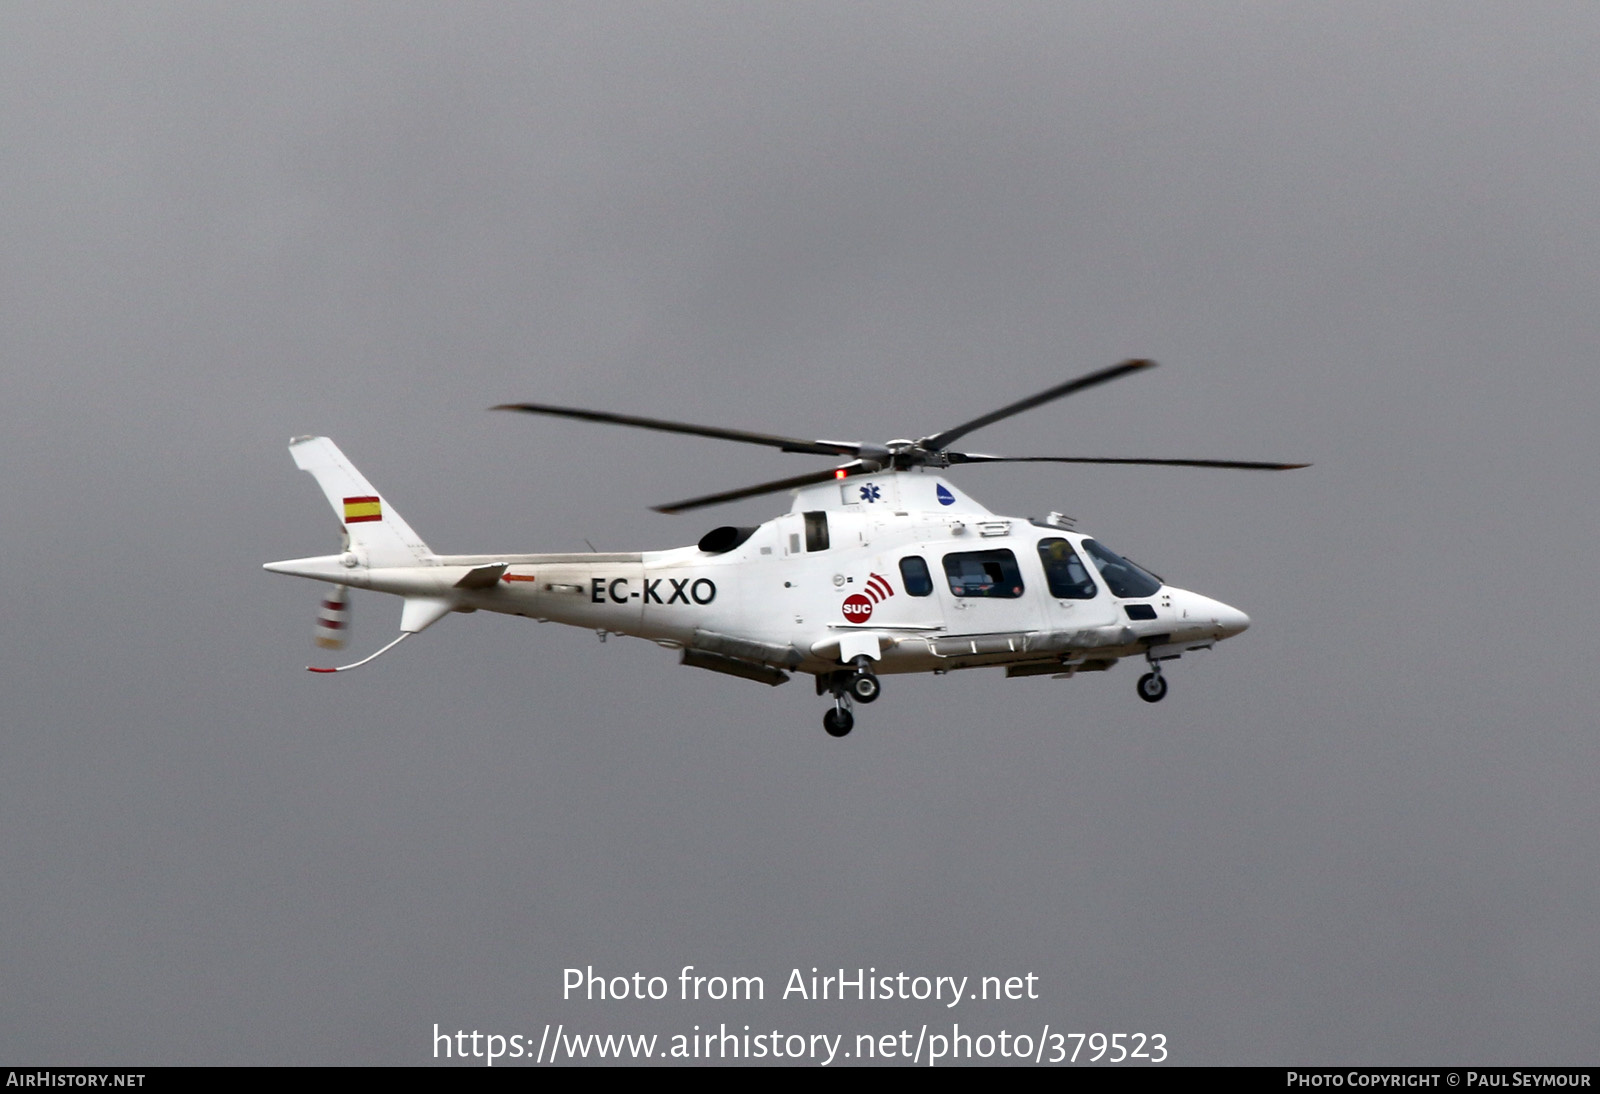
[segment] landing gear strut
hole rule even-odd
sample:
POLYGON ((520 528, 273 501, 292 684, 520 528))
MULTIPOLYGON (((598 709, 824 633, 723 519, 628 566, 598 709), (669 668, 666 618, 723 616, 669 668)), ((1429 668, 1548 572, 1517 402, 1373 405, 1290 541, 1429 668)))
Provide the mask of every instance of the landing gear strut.
POLYGON ((826 712, 823 721, 825 730, 832 736, 842 737, 850 733, 854 725, 853 702, 872 703, 881 693, 881 686, 871 667, 871 659, 863 655, 853 659, 851 668, 817 676, 817 691, 819 695, 826 691, 834 697, 835 707, 826 712))
POLYGON ((1137 693, 1142 700, 1148 703, 1158 703, 1166 696, 1168 689, 1167 683, 1161 673, 1159 664, 1152 661, 1151 665, 1152 671, 1140 677, 1137 684, 1137 693))
POLYGON ((846 705, 846 701, 841 697, 837 702, 836 707, 827 711, 824 716, 823 723, 825 730, 829 735, 837 738, 846 736, 853 729, 854 721, 852 712, 846 705))

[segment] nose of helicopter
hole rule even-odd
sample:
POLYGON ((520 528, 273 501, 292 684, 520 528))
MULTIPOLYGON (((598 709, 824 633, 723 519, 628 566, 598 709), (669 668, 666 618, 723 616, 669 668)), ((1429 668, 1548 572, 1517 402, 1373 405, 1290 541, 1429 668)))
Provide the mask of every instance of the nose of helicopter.
POLYGON ((1185 589, 1172 589, 1171 593, 1174 608, 1181 608, 1182 619, 1186 622, 1187 632, 1198 637, 1210 637, 1220 641, 1250 630, 1250 617, 1235 607, 1185 589))
POLYGON ((1184 603, 1185 613, 1191 619, 1198 620, 1219 639, 1229 638, 1241 633, 1250 626, 1250 618, 1243 611, 1220 601, 1190 592, 1184 603))
POLYGON ((1241 633, 1249 627, 1251 622, 1247 614, 1240 610, 1224 603, 1216 602, 1216 616, 1217 624, 1224 638, 1231 637, 1241 633))

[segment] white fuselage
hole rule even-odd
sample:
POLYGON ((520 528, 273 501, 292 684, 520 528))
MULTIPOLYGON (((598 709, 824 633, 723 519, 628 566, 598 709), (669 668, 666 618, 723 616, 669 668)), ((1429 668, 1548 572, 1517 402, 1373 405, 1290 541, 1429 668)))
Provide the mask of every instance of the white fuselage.
POLYGON ((272 570, 405 596, 408 632, 421 629, 450 611, 494 611, 646 639, 791 671, 829 673, 864 652, 880 673, 934 671, 1003 663, 1102 668, 1122 656, 1173 657, 1238 633, 1250 623, 1244 613, 1215 600, 1158 582, 1112 588, 1116 582, 1087 536, 1060 526, 992 514, 934 473, 884 472, 832 481, 798 490, 792 511, 752 529, 719 529, 698 546, 638 553, 429 556, 416 566, 370 565, 357 548, 342 555, 270 564, 272 570))

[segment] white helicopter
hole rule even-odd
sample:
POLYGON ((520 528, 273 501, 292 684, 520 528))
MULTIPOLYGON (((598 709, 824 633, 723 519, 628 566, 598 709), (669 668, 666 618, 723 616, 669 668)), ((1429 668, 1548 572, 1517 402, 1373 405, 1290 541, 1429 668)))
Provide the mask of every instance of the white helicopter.
POLYGON ((1177 459, 992 456, 949 449, 961 436, 1036 406, 1155 365, 1151 360, 1132 360, 1090 373, 935 434, 877 444, 793 438, 528 402, 494 408, 717 438, 848 460, 826 470, 659 506, 657 511, 675 513, 767 493, 794 491, 790 512, 756 527, 717 527, 687 548, 627 553, 436 555, 327 437, 298 437, 289 444, 297 466, 313 475, 344 525, 342 553, 265 564, 267 570, 331 583, 317 627, 319 645, 340 649, 349 619, 345 587, 369 588, 403 597, 400 636, 360 662, 313 672, 343 672, 363 665, 452 612, 492 611, 647 639, 680 652, 682 664, 776 686, 798 671, 814 675, 817 692, 834 700, 823 719, 828 734, 842 738, 854 725, 853 705, 878 699, 881 675, 1005 665, 1008 678, 1104 671, 1123 657, 1143 657, 1150 668, 1136 684, 1140 699, 1158 703, 1169 690, 1161 665, 1248 628, 1246 613, 1219 601, 1172 586, 1080 532, 1061 514, 1026 520, 993 514, 934 471, 958 464, 1016 462, 1143 464, 1287 471, 1307 464, 1177 459))

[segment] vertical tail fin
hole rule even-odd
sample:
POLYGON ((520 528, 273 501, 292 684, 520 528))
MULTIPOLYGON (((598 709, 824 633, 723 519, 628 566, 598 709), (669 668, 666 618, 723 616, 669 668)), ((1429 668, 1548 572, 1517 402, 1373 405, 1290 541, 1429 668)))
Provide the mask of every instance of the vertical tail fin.
POLYGON ((324 437, 297 437, 290 442, 290 452, 299 468, 312 474, 346 529, 352 548, 362 554, 370 566, 412 566, 429 563, 433 556, 426 544, 349 461, 332 441, 324 437))

